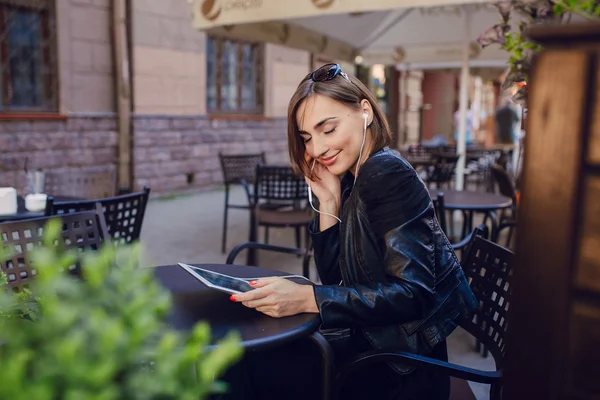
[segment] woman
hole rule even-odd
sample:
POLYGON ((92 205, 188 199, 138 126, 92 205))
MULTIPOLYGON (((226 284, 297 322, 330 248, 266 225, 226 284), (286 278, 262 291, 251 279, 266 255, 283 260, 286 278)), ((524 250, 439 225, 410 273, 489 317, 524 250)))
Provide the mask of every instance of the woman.
MULTIPOLYGON (((264 278, 251 283, 256 289, 231 298, 272 317, 282 317, 305 312, 320 313, 323 329, 338 329, 336 337, 345 337, 343 341, 332 341, 338 360, 342 362, 360 352, 375 349, 407 351, 447 360, 446 338, 475 305, 475 299, 464 277, 458 260, 437 221, 429 194, 414 170, 404 159, 386 147, 391 139, 389 126, 374 97, 358 79, 344 74, 338 64, 328 64, 308 75, 299 85, 289 104, 288 115, 288 141, 292 167, 306 176, 306 180, 319 202, 318 214, 309 227, 313 241, 315 261, 323 285, 311 286, 299 285, 282 278, 264 278)), ((372 366, 350 379, 342 398, 413 399, 448 399, 449 379, 395 363, 372 366)))

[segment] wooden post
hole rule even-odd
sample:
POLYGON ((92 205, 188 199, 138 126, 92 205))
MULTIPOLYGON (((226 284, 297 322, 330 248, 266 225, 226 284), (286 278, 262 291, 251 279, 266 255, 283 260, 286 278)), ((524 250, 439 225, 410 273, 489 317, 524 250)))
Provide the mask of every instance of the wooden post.
POLYGON ((128 32, 128 12, 126 0, 112 0, 113 26, 114 76, 116 100, 116 104, 118 119, 118 153, 117 162, 118 190, 120 193, 134 190, 132 182, 133 177, 132 170, 132 138, 131 121, 132 99, 131 86, 128 32))
POLYGON ((552 400, 565 399, 598 399, 600 395, 600 272, 600 156, 600 23, 538 28, 529 35, 544 46, 531 74, 522 187, 516 250, 517 258, 513 281, 513 296, 510 304, 503 398, 512 400, 537 399, 552 400))

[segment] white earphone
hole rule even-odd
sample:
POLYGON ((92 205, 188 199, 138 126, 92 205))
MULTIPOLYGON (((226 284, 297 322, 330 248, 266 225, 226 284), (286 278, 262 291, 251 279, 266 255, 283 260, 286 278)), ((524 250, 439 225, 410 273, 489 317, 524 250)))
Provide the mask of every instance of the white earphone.
MULTIPOLYGON (((359 153, 359 157, 356 166, 354 177, 354 185, 356 182, 357 176, 360 162, 362 157, 362 154, 364 147, 366 139, 366 132, 368 121, 369 114, 365 112, 362 114, 364 121, 363 138, 361 146, 359 153)), ((308 196, 309 202, 313 210, 319 213, 327 215, 333 217, 341 223, 342 222, 340 218, 332 214, 326 212, 322 212, 316 209, 313 204, 312 199, 312 192, 311 187, 309 182, 308 187, 308 196)), ((313 170, 317 159, 313 159, 313 162, 311 168, 311 173, 313 170)))

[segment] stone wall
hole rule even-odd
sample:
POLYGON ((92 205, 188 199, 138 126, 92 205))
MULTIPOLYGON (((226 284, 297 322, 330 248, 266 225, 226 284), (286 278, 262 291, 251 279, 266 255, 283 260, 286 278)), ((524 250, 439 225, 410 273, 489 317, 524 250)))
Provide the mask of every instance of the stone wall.
POLYGON ((116 169, 117 153, 116 117, 112 116, 103 116, 70 117, 61 121, 1 121, 0 126, 0 186, 18 187, 20 194, 24 193, 25 185, 24 162, 28 158, 28 170, 34 170, 39 168, 45 171, 64 171, 73 169, 92 170, 112 170, 116 169))
POLYGON ((76 113, 111 112, 115 110, 113 67, 113 53, 111 43, 111 21, 110 0, 56 0, 57 22, 57 54, 60 89, 60 112, 64 114, 76 113))
POLYGON ((264 151, 268 163, 286 165, 288 161, 286 126, 286 120, 282 118, 253 120, 214 119, 204 116, 187 117, 183 116, 170 116, 136 115, 134 121, 134 179, 136 189, 146 185, 150 186, 154 195, 191 192, 201 189, 214 187, 222 183, 222 175, 218 155, 219 151, 228 154, 257 153, 264 151))

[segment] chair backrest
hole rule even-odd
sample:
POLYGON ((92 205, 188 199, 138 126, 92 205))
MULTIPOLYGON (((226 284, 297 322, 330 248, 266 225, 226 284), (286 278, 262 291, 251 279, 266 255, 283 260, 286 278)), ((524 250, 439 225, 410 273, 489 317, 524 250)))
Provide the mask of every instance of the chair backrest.
POLYGON ((44 192, 54 195, 68 196, 79 198, 92 199, 110 197, 115 195, 117 186, 116 177, 116 171, 112 169, 110 170, 96 171, 72 170, 65 172, 50 172, 46 173, 44 188, 44 192))
POLYGON ((491 168, 491 173, 494 181, 497 183, 499 192, 504 196, 511 198, 514 202, 516 198, 516 192, 514 184, 507 171, 501 166, 497 164, 493 164, 491 168))
POLYGON ((438 183, 446 183, 450 181, 454 176, 456 167, 459 157, 456 153, 440 153, 435 156, 436 158, 435 166, 430 179, 438 183))
POLYGON ((106 221, 107 229, 113 244, 117 246, 131 243, 139 239, 140 235, 145 211, 150 191, 150 187, 144 187, 144 191, 124 195, 101 199, 69 202, 54 202, 52 213, 55 215, 59 215, 86 210, 91 210, 95 208, 97 203, 101 204, 106 221))
POLYGON ((220 161, 225 185, 234 184, 239 184, 242 179, 251 184, 255 182, 256 165, 265 165, 265 152, 257 154, 225 155, 219 152, 219 159, 220 161))
POLYGON ((448 235, 447 224, 445 204, 444 196, 444 192, 438 192, 437 197, 432 199, 435 210, 440 226, 445 235, 448 235))
POLYGON ((497 368, 502 368, 505 351, 505 343, 507 327, 507 315, 511 298, 512 288, 512 268, 514 261, 514 253, 474 233, 468 245, 461 263, 465 275, 473 292, 478 300, 478 306, 469 319, 464 321, 460 325, 487 347, 494 358, 497 368))
POLYGON ((308 196, 308 187, 303 177, 296 176, 291 167, 285 166, 272 166, 258 165, 256 168, 255 193, 255 205, 260 200, 306 200, 308 196))
POLYGON ((440 147, 434 146, 411 145, 407 149, 406 153, 407 153, 409 157, 420 158, 431 158, 440 151, 440 147))
POLYGON ((36 275, 35 268, 31 266, 30 252, 41 244, 46 223, 53 218, 60 218, 62 223, 61 242, 56 244, 84 251, 96 251, 109 240, 101 208, 58 216, 54 216, 0 223, 0 244, 9 248, 14 254, 7 260, 0 259, 0 268, 7 278, 9 287, 15 290, 27 285, 36 275))

